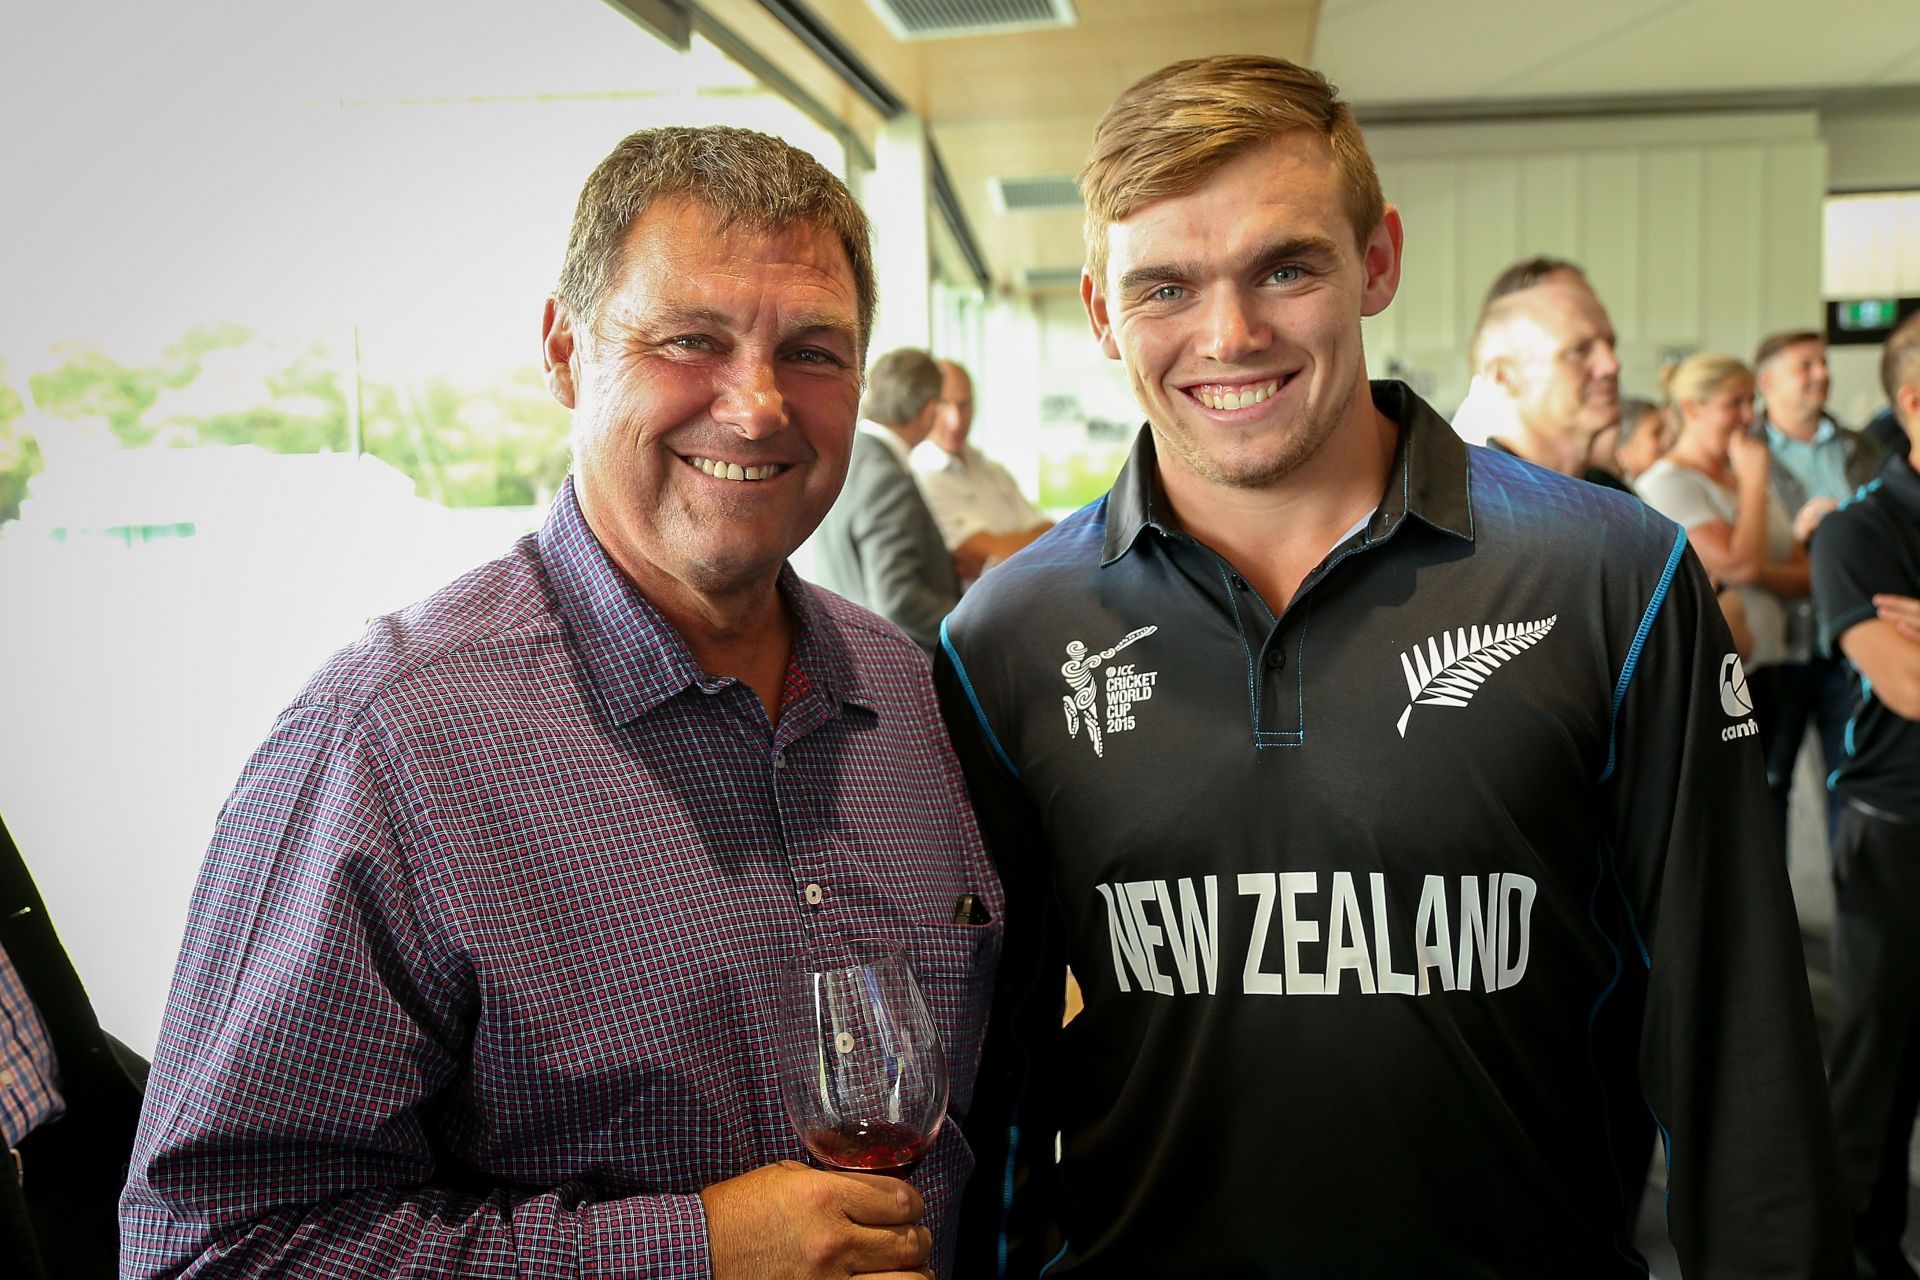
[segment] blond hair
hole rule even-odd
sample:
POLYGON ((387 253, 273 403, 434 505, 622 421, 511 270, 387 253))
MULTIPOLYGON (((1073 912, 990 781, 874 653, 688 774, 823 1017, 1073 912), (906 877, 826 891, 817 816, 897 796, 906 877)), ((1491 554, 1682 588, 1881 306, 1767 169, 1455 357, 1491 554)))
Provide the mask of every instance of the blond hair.
POLYGON ((1250 55, 1226 55, 1174 63, 1135 82, 1112 104, 1097 125, 1089 157, 1078 177, 1086 207, 1085 235, 1089 272, 1104 282, 1107 228, 1150 202, 1195 191, 1219 168, 1245 151, 1296 128, 1310 128, 1328 143, 1343 181, 1345 207, 1362 251, 1383 218, 1385 205, 1378 178, 1355 117, 1323 75, 1283 59, 1250 55))
POLYGON ((1682 402, 1703 403, 1739 377, 1752 381, 1752 373, 1746 364, 1731 355, 1707 352, 1694 354, 1678 364, 1661 370, 1662 386, 1670 402, 1677 408, 1682 402))
POLYGON ((837 238, 846 253, 854 279, 859 315, 859 342, 863 357, 875 310, 876 292, 868 217, 843 183, 809 155, 771 136, 733 126, 651 128, 630 134, 592 171, 579 197, 555 297, 591 330, 606 292, 621 270, 627 231, 656 202, 675 198, 699 204, 714 214, 717 231, 738 224, 758 230, 780 231, 796 225, 812 226, 837 238))

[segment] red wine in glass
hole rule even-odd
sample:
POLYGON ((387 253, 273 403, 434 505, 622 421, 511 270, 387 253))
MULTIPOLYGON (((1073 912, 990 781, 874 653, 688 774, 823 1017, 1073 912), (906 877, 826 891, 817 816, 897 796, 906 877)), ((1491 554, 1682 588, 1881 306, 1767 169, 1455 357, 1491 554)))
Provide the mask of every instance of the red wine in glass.
POLYGON ((907 1125, 881 1121, 855 1121, 833 1128, 813 1129, 804 1134, 805 1146, 822 1163, 835 1169, 901 1175, 909 1173, 931 1145, 932 1135, 907 1125))
POLYGON ((820 1164, 833 1169, 905 1175, 932 1145, 944 1120, 948 1091, 947 1071, 937 1029, 902 947, 889 941, 856 938, 807 955, 798 964, 784 993, 782 1098, 801 1141, 820 1164))

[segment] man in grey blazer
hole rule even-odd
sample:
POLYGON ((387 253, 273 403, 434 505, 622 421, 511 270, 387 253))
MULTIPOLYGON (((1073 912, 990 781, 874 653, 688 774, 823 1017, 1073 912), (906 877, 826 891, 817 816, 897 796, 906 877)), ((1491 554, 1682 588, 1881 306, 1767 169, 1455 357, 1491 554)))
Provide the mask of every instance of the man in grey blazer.
POLYGON ((845 486, 812 540, 816 581, 893 621, 931 655, 938 643, 940 623, 959 601, 960 587, 953 560, 911 473, 907 456, 931 432, 941 405, 942 373, 927 352, 905 347, 882 356, 870 369, 845 486))

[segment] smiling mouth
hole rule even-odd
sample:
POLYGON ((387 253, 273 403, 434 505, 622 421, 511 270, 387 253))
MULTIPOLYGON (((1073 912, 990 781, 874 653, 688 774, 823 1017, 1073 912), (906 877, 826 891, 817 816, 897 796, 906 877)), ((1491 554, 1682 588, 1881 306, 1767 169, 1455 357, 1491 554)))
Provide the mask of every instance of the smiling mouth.
POLYGON ((1290 379, 1290 374, 1288 378, 1277 378, 1262 382, 1238 385, 1202 384, 1185 388, 1186 393, 1207 408, 1218 411, 1229 411, 1247 408, 1260 404, 1275 394, 1284 383, 1290 379))
POLYGON ((717 479, 736 481, 758 481, 770 479, 790 469, 788 464, 767 464, 756 466, 747 466, 694 456, 687 456, 682 459, 691 466, 709 476, 717 479))

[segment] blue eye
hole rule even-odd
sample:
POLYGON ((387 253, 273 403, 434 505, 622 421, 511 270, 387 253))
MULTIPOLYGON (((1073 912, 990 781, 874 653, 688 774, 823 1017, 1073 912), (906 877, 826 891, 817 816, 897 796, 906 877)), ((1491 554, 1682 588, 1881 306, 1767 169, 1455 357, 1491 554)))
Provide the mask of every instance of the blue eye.
POLYGON ((1304 269, 1298 266, 1285 266, 1275 270, 1269 278, 1273 283, 1287 284, 1292 283, 1304 277, 1304 269))
POLYGON ((1154 301, 1169 301, 1176 300, 1185 292, 1178 286, 1169 284, 1157 287, 1149 297, 1154 301))

